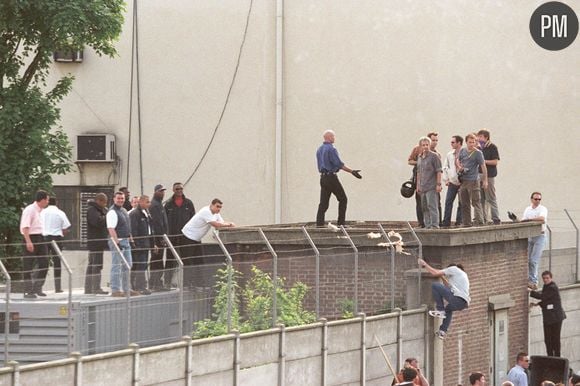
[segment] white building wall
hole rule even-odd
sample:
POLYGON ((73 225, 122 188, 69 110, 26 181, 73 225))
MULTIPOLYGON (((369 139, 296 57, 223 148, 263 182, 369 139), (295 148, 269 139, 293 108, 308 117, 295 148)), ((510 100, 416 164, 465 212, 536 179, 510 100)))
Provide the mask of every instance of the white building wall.
MULTIPOLYGON (((542 190, 546 207, 569 208, 580 183, 570 172, 579 168, 580 160, 575 154, 580 96, 580 40, 561 52, 546 51, 535 44, 529 33, 529 18, 541 1, 417 1, 413 2, 292 0, 284 2, 284 122, 282 172, 282 222, 314 221, 319 192, 314 152, 321 141, 321 132, 330 127, 337 132, 336 145, 344 161, 353 168, 363 169, 363 181, 340 175, 350 200, 346 219, 414 219, 414 200, 401 198, 398 187, 412 174, 406 160, 418 138, 433 129, 440 132, 440 152, 447 152, 451 135, 488 128, 500 151, 499 175, 496 181, 501 216, 507 220, 506 209, 521 213, 532 190, 542 190)), ((139 53, 144 193, 151 193, 154 184, 186 180, 203 154, 219 118, 234 71, 250 2, 237 0, 205 1, 172 0, 139 2, 139 53)), ((185 189, 198 208, 216 196, 225 200, 224 216, 244 225, 274 222, 275 124, 275 57, 276 1, 254 0, 244 49, 229 103, 213 144, 200 168, 185 189)), ((59 70, 75 74, 74 90, 62 104, 62 125, 71 136, 88 132, 111 132, 117 135, 122 168, 119 182, 110 177, 110 166, 85 166, 86 184, 127 184, 135 195, 140 189, 136 116, 134 107, 131 157, 127 158, 132 7, 129 3, 125 30, 118 44, 119 58, 107 59, 86 51, 84 64, 54 66, 59 70)), ((81 181, 77 172, 54 180, 56 184, 75 185, 81 181)), ((332 202, 326 219, 336 219, 336 202, 332 202)))

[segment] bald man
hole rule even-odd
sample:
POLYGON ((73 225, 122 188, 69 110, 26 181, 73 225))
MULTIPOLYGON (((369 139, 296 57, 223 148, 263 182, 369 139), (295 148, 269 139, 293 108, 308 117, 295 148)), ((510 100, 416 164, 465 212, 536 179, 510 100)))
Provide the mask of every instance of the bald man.
POLYGON ((342 162, 334 145, 335 139, 335 133, 331 130, 326 130, 323 134, 324 143, 318 149, 316 154, 318 169, 320 173, 320 184, 321 188, 320 199, 316 220, 317 226, 323 226, 325 222, 325 213, 329 206, 330 194, 334 194, 339 204, 337 225, 345 225, 345 217, 347 205, 347 196, 339 180, 337 174, 341 169, 360 179, 361 179, 360 170, 354 170, 348 167, 342 162))

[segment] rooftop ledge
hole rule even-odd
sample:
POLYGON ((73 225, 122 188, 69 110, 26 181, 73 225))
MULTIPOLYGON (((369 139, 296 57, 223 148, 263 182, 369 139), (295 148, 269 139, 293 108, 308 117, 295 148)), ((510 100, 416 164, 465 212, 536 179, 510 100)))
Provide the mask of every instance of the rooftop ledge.
MULTIPOLYGON (((405 243, 412 244, 415 239, 412 233, 416 234, 423 246, 440 246, 447 247, 509 241, 537 236, 541 233, 541 223, 535 222, 508 222, 497 225, 492 225, 465 227, 455 227, 435 229, 410 228, 407 222, 399 221, 352 221, 345 224, 345 230, 351 238, 356 246, 374 247, 379 243, 387 241, 383 239, 371 239, 366 236, 370 233, 380 233, 379 223, 384 228, 385 232, 395 231, 401 235, 405 243)), ((316 245, 350 245, 342 230, 333 230, 326 227, 316 227, 314 223, 289 223, 285 224, 274 224, 220 229, 220 237, 224 243, 251 244, 264 244, 264 240, 260 237, 259 228, 263 231, 269 242, 273 245, 299 245, 308 244, 308 240, 304 234, 303 227, 314 241, 316 245)))

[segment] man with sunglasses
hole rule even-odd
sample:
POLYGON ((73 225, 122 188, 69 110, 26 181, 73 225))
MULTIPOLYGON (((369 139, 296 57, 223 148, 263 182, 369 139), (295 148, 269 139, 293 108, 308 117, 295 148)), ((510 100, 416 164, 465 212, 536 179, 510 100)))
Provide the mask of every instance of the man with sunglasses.
MULTIPOLYGON (((173 195, 165 202, 164 207, 167 218, 167 229, 170 240, 176 251, 183 260, 185 266, 193 263, 193 259, 189 258, 195 253, 189 245, 190 243, 181 232, 182 227, 196 214, 193 202, 184 195, 184 189, 183 184, 176 181, 173 185, 173 195)), ((173 253, 166 253, 166 258, 167 280, 164 280, 165 289, 171 288, 171 268, 175 266, 173 253)))
POLYGON ((513 383, 514 386, 528 386, 528 377, 527 370, 529 366, 529 358, 527 352, 518 352, 516 359, 516 365, 510 369, 507 376, 509 381, 513 383))
POLYGON ((530 197, 531 201, 531 205, 526 208, 522 217, 522 222, 532 221, 541 222, 542 224, 542 230, 540 235, 528 238, 528 264, 529 268, 528 283, 529 288, 533 289, 537 289, 538 279, 538 268, 546 240, 545 235, 548 212, 547 208, 541 205, 542 196, 540 192, 533 192, 530 197))

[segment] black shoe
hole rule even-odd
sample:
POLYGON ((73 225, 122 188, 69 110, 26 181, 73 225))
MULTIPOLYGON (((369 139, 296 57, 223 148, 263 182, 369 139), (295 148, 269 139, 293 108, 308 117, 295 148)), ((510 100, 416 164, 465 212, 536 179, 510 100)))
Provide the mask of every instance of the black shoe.
POLYGON ((151 291, 147 289, 144 289, 139 291, 142 295, 151 295, 152 293, 151 291))
POLYGON ((57 289, 56 288, 55 293, 63 293, 63 290, 61 289, 57 289))
POLYGON ((97 295, 107 295, 110 293, 107 291, 102 290, 104 289, 99 288, 95 290, 94 291, 93 293, 97 295))
POLYGON ((38 296, 34 293, 25 293, 24 296, 24 298, 31 299, 36 299, 37 297, 38 296))
POLYGON ((39 292, 36 292, 36 295, 43 297, 46 297, 47 295, 47 294, 41 291, 37 291, 39 292))

